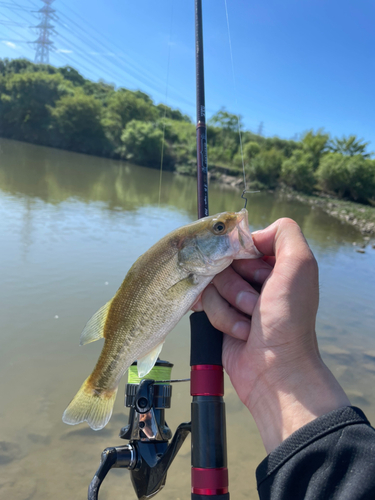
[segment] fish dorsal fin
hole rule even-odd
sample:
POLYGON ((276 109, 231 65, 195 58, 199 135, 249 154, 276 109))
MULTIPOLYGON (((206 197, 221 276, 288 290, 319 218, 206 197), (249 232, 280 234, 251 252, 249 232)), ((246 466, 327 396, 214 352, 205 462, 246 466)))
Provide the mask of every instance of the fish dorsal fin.
POLYGON ((104 328, 111 302, 110 300, 96 312, 87 323, 84 329, 81 334, 80 339, 80 346, 93 342, 100 339, 104 337, 104 328))
POLYGON ((164 342, 162 342, 146 355, 143 357, 138 359, 137 362, 138 374, 139 378, 143 378, 149 373, 154 366, 161 351, 163 346, 164 342))

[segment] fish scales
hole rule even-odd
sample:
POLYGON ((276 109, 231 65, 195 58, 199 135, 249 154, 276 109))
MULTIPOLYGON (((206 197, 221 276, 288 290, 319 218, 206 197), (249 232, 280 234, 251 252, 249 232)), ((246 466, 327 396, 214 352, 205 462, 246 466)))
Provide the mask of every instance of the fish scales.
MULTIPOLYGON (((180 307, 176 301, 165 300, 164 296, 166 291, 176 282, 176 271, 177 251, 168 251, 169 256, 165 260, 165 254, 157 255, 153 266, 143 264, 142 259, 136 263, 136 268, 131 270, 114 298, 107 316, 104 331, 105 344, 97 364, 90 378, 94 386, 105 387, 102 382, 103 374, 110 370, 109 376, 105 378, 105 382, 115 381, 123 375, 127 368, 126 362, 129 355, 133 361, 145 347, 142 332, 151 332, 150 350, 161 342, 164 333, 162 328, 174 312, 174 306, 180 307), (124 311, 120 322, 120 311, 124 311)), ((186 277, 183 272, 179 270, 177 280, 186 277)))
POLYGON ((210 283, 215 275, 230 265, 234 259, 245 258, 256 258, 261 255, 253 244, 247 221, 247 211, 243 209, 240 213, 228 212, 205 218, 178 229, 164 237, 137 260, 132 266, 114 297, 91 318, 81 335, 81 345, 91 342, 104 337, 104 345, 96 366, 64 413, 63 420, 69 424, 76 424, 86 420, 92 428, 97 430, 105 426, 111 415, 119 381, 134 360, 138 360, 138 371, 140 376, 144 376, 152 369, 167 335, 192 306, 206 286, 210 283))

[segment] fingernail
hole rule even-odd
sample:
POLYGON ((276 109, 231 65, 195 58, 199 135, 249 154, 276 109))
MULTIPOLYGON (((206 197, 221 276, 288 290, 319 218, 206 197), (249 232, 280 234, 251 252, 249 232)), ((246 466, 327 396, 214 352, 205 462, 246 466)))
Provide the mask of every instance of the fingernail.
POLYGON ((254 272, 253 278, 255 282, 263 284, 266 279, 270 275, 271 271, 271 269, 259 269, 254 272))
POLYGON ((247 291, 243 291, 239 293, 238 294, 236 298, 236 306, 244 312, 248 314, 252 314, 255 305, 258 299, 258 296, 253 293, 247 291))
POLYGON ((250 328, 251 324, 250 321, 240 321, 236 323, 235 323, 232 329, 232 335, 237 338, 245 340, 247 339, 250 332, 250 328))

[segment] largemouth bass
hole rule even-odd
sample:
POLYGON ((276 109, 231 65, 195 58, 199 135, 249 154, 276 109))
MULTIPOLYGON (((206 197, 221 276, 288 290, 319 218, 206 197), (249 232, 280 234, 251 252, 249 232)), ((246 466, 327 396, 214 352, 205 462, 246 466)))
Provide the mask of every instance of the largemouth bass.
POLYGON ((204 218, 175 230, 160 240, 137 260, 127 274, 116 295, 89 320, 80 337, 80 346, 104 338, 104 345, 98 361, 92 373, 85 381, 63 414, 63 422, 72 425, 87 421, 92 429, 98 430, 104 427, 110 419, 120 379, 132 363, 137 360, 139 377, 144 377, 154 366, 167 335, 191 307, 214 276, 230 265, 234 259, 259 258, 261 255, 254 245, 249 228, 247 211, 244 209, 239 212, 226 212, 204 218))

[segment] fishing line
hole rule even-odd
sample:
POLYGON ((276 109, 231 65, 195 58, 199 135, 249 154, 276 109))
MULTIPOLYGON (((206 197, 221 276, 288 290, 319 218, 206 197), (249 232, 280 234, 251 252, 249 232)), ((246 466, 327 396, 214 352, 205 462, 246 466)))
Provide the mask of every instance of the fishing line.
POLYGON ((178 379, 162 380, 158 380, 157 383, 160 384, 165 383, 163 384, 172 383, 189 382, 190 380, 190 378, 185 378, 187 379, 178 379))
MULTIPOLYGON (((247 188, 245 170, 243 149, 242 140, 241 127, 240 122, 239 115, 236 115, 239 136, 241 157, 242 162, 243 180, 244 188, 242 193, 241 198, 245 200, 244 209, 247 205, 247 199, 244 195, 246 193, 257 192, 259 191, 248 191, 247 188)), ((231 60, 232 72, 234 91, 236 106, 238 108, 237 92, 236 85, 233 56, 231 39, 230 30, 229 19, 227 5, 227 0, 224 0, 226 16, 227 26, 229 45, 231 60)))
POLYGON ((170 31, 169 35, 168 50, 167 72, 166 87, 165 106, 164 110, 163 127, 162 146, 161 153, 161 163, 160 167, 159 186, 159 191, 158 208, 160 208, 161 194, 162 179, 163 163, 164 155, 165 135, 166 117, 168 97, 169 77, 170 60, 171 46, 172 33, 173 23, 173 2, 172 0, 171 14, 170 31))

